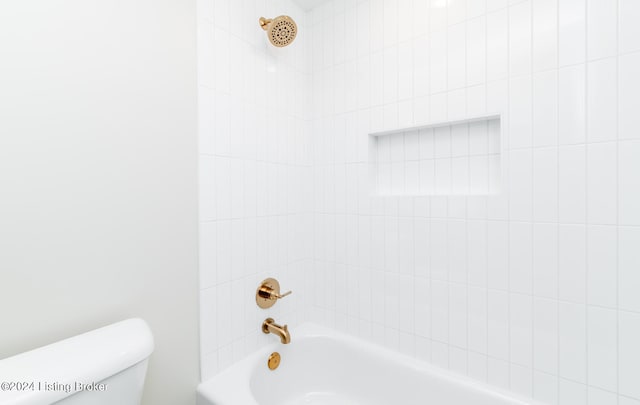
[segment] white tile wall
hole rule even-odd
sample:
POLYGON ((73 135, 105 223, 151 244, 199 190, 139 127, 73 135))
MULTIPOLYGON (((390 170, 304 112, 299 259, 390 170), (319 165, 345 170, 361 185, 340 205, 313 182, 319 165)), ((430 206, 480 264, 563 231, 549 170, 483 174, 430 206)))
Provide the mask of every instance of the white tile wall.
POLYGON ((261 321, 269 316, 292 326, 305 317, 306 300, 304 276, 312 267, 312 238, 310 145, 310 37, 307 30, 307 16, 290 1, 200 0, 198 5, 199 93, 200 238, 201 358, 202 379, 206 379, 275 337, 262 335, 261 321), (285 49, 272 48, 257 22, 260 16, 276 16, 282 14, 290 14, 302 28, 296 41, 285 49), (255 291, 260 281, 267 277, 278 277, 284 289, 293 289, 295 293, 270 310, 261 310, 255 303, 255 291))
POLYGON ((553 404, 639 405, 640 342, 640 255, 640 123, 637 112, 640 92, 640 6, 636 0, 371 0, 329 1, 306 15, 287 0, 199 0, 200 231, 202 376, 204 380, 273 338, 259 333, 260 322, 268 315, 286 323, 315 320, 478 379, 553 404), (455 158, 491 153, 492 148, 503 148, 503 168, 468 159, 464 181, 467 186, 503 175, 500 194, 483 196, 376 196, 370 192, 368 133, 469 117, 502 112, 503 145, 439 134, 405 133, 401 145, 381 143, 389 162, 382 173, 391 188, 419 184, 419 191, 451 187, 465 170, 456 170, 455 158), (299 23, 300 34, 293 46, 278 50, 268 46, 256 18, 287 13, 299 23), (267 312, 257 308, 252 297, 259 280, 274 275, 296 293, 267 312), (403 159, 417 164, 394 164, 403 159))
MULTIPOLYGON (((638 404, 640 317, 640 257, 636 252, 640 242, 640 125, 636 108, 640 100, 640 42, 638 1, 630 0, 490 0, 482 1, 364 0, 344 2, 336 0, 311 13, 311 43, 314 197, 314 280, 333 292, 347 275, 350 298, 316 297, 311 313, 314 319, 478 379, 513 390, 551 404, 638 404), (493 196, 375 196, 369 189, 367 133, 491 113, 503 113, 504 173, 502 192, 493 196), (327 37, 327 26, 341 35, 340 47, 335 46, 336 37, 327 37)), ((394 157, 402 157, 401 145, 379 139, 387 164, 380 173, 390 190, 404 190, 417 179, 426 189, 450 186, 458 172, 450 163, 437 165, 437 159, 453 159, 459 144, 434 132, 433 139, 411 133, 404 134, 405 157, 434 159, 434 164, 394 165, 394 157)), ((485 153, 482 144, 469 140, 463 152, 485 153)), ((486 175, 469 161, 467 181, 486 175)))

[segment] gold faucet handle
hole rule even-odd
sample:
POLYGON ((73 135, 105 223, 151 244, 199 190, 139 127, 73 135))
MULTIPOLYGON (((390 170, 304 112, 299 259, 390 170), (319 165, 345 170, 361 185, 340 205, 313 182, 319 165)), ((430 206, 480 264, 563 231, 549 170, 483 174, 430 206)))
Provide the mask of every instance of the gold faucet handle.
POLYGON ((256 292, 256 302, 259 307, 265 309, 269 308, 275 304, 277 300, 285 297, 291 294, 292 290, 280 295, 280 286, 278 281, 272 278, 269 278, 264 280, 258 288, 256 292))
POLYGON ((283 294, 275 294, 274 292, 273 296, 277 297, 274 299, 280 299, 285 297, 293 293, 291 292, 293 291, 289 291, 283 294))

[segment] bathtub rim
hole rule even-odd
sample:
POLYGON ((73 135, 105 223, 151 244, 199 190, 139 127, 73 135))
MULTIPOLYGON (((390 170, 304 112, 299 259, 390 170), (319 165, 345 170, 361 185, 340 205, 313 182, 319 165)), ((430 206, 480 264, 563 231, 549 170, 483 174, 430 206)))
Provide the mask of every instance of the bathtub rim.
MULTIPOLYGON (((525 396, 472 378, 438 366, 367 340, 324 326, 309 322, 305 322, 290 329, 292 334, 292 345, 298 338, 327 338, 343 342, 350 346, 356 345, 358 349, 410 368, 415 372, 425 374, 425 378, 441 378, 491 395, 498 396, 504 399, 514 401, 514 405, 548 405, 525 396)), ((207 380, 200 383, 197 388, 197 405, 226 405, 232 397, 236 403, 246 405, 260 405, 253 395, 250 384, 254 368, 259 366, 270 353, 283 346, 279 343, 273 343, 259 349, 222 371, 207 380)))

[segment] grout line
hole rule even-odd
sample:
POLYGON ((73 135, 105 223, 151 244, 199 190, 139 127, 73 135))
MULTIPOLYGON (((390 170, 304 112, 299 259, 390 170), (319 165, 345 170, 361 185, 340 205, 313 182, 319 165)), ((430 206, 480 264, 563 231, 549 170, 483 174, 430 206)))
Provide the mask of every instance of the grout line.
MULTIPOLYGON (((530 167, 531 173, 531 206, 530 215, 533 222, 534 217, 535 197, 534 174, 535 170, 534 165, 534 151, 533 147, 536 134, 535 127, 535 103, 532 101, 535 99, 534 58, 534 0, 530 4, 530 52, 531 76, 531 149, 530 157, 531 161, 530 167)), ((531 397, 535 397, 535 381, 533 369, 535 362, 535 330, 534 326, 535 312, 535 301, 532 297, 530 301, 531 305, 530 312, 531 320, 530 324, 531 330, 531 375, 530 379, 531 387, 531 397)), ((535 226, 532 224, 530 233, 531 237, 531 262, 529 263, 531 275, 531 280, 530 292, 534 294, 535 279, 533 261, 535 249, 535 226)))
MULTIPOLYGON (((485 252, 485 273, 484 277, 485 297, 485 351, 487 360, 485 366, 485 381, 489 382, 489 362, 488 358, 489 352, 489 285, 489 219, 489 198, 486 198, 484 225, 485 244, 484 248, 485 252)), ((488 12, 485 0, 484 29, 484 52, 485 56, 484 65, 485 107, 485 109, 488 109, 489 92, 488 87, 488 61, 489 57, 488 36, 488 12)), ((486 130, 486 143, 487 153, 490 149, 490 127, 488 121, 485 126, 486 130)), ((490 170, 490 162, 488 158, 487 163, 487 192, 491 191, 490 170)), ((503 141, 501 138, 503 134, 502 125, 498 127, 498 140, 501 145, 503 141)), ((500 170, 502 170, 502 163, 503 156, 498 160, 500 163, 500 170)))
MULTIPOLYGON (((451 312, 450 301, 451 289, 449 285, 450 277, 449 254, 450 254, 449 243, 449 204, 450 198, 446 196, 445 229, 445 257, 446 279, 447 283, 446 288, 446 314, 447 328, 446 332, 447 340, 446 344, 447 350, 447 368, 451 370, 451 336, 450 332, 451 326, 451 312)), ((445 47, 444 58, 446 75, 445 80, 446 85, 445 88, 446 93, 445 98, 446 102, 445 106, 446 112, 445 116, 449 119, 449 95, 450 97, 449 69, 449 2, 447 2, 447 6, 444 11, 445 13, 445 25, 444 29, 445 41, 445 47)), ((451 176, 452 170, 452 159, 449 162, 449 190, 452 190, 452 180, 451 176)), ((452 154, 451 129, 449 126, 448 130, 449 152, 450 157, 452 154)), ((434 178, 436 173, 434 170, 434 178)), ((435 147, 435 138, 434 145, 435 147)), ((435 129, 434 134, 435 137, 435 129)), ((437 182, 436 187, 437 190, 437 182)))
POLYGON ((616 141, 616 167, 615 171, 616 175, 616 224, 617 228, 616 233, 616 260, 615 264, 616 284, 616 346, 615 350, 616 354, 616 392, 617 394, 616 403, 620 404, 620 322, 620 304, 619 300, 620 292, 620 267, 619 263, 620 241, 620 216, 619 212, 620 190, 619 184, 620 170, 620 137, 619 128, 620 106, 620 43, 620 0, 616 0, 616 57, 616 78, 615 82, 616 94, 616 121, 615 125, 616 141))
MULTIPOLYGON (((584 278, 585 282, 584 291, 585 298, 584 317, 585 324, 584 328, 585 340, 585 373, 584 377, 586 386, 589 387, 589 313, 589 296, 588 292, 589 280, 589 263, 588 250, 589 244, 588 240, 589 232, 588 220, 589 216, 589 156, 588 152, 589 148, 586 144, 584 147, 584 171, 584 177, 585 221, 584 241, 585 251, 584 257, 585 263, 585 273, 584 278)), ((586 143, 589 139, 589 121, 588 117, 589 77, 590 65, 588 61, 588 42, 589 34, 588 30, 589 24, 589 1, 585 1, 584 8, 585 21, 584 28, 585 42, 584 40, 585 66, 584 86, 585 90, 583 103, 585 112, 584 121, 584 137, 586 143)), ((589 396, 587 394, 587 404, 591 403, 589 396)))
MULTIPOLYGON (((512 175, 511 170, 508 170, 505 182, 506 190, 505 197, 507 200, 507 252, 507 316, 508 334, 507 338, 508 342, 508 371, 509 369, 508 381, 509 389, 513 389, 512 384, 512 368, 511 349, 512 345, 511 336, 512 332, 511 315, 511 225, 511 212, 510 183, 510 179, 512 175)), ((507 35, 506 39, 507 47, 507 77, 506 81, 507 85, 507 95, 509 110, 509 118, 511 115, 512 106, 511 99, 511 84, 512 80, 511 73, 511 48, 510 44, 511 32, 511 4, 506 10, 507 35)), ((506 157, 507 165, 510 166, 510 152, 506 151, 506 157)), ((511 120, 509 119, 509 126, 511 126, 511 120)), ((512 146, 508 142, 509 147, 512 146)))
MULTIPOLYGON (((469 347, 469 322, 470 318, 469 314, 470 302, 470 290, 469 286, 470 282, 469 259, 469 233, 468 222, 469 210, 468 197, 465 197, 465 219, 464 223, 465 229, 465 264, 464 262, 466 277, 466 311, 465 315, 466 345, 466 374, 469 375, 470 352, 469 347)), ((471 168, 469 156, 470 148, 470 128, 469 124, 466 124, 467 146, 466 159, 467 157, 467 195, 471 189, 471 168)), ((465 20, 465 83, 468 83, 468 22, 465 20)), ((469 99, 467 91, 466 96, 466 114, 468 114, 469 104, 468 106, 469 99)))
POLYGON ((557 245, 556 268, 556 333, 556 358, 557 375, 556 378, 557 389, 556 396, 556 403, 560 403, 561 396, 560 393, 560 376, 561 372, 560 363, 560 274, 560 256, 559 252, 560 234, 560 123, 561 119, 560 114, 560 5, 557 1, 556 7, 556 82, 558 83, 556 93, 556 100, 558 119, 556 123, 556 169, 556 241, 557 245))

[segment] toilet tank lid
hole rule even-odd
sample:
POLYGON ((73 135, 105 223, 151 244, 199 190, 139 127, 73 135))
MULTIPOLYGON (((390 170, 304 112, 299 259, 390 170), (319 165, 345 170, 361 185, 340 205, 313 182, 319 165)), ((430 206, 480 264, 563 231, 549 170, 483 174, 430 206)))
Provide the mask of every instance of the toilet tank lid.
MULTIPOLYGON (((145 321, 138 318, 126 320, 11 357, 0 361, 0 382, 30 383, 31 382, 69 384, 99 382, 148 358, 154 349, 154 340, 150 329, 145 321)), ((56 401, 70 395, 63 390, 23 389, 19 390, 14 388, 10 390, 0 390, 0 403, 5 404, 51 403, 43 400, 56 401)))

